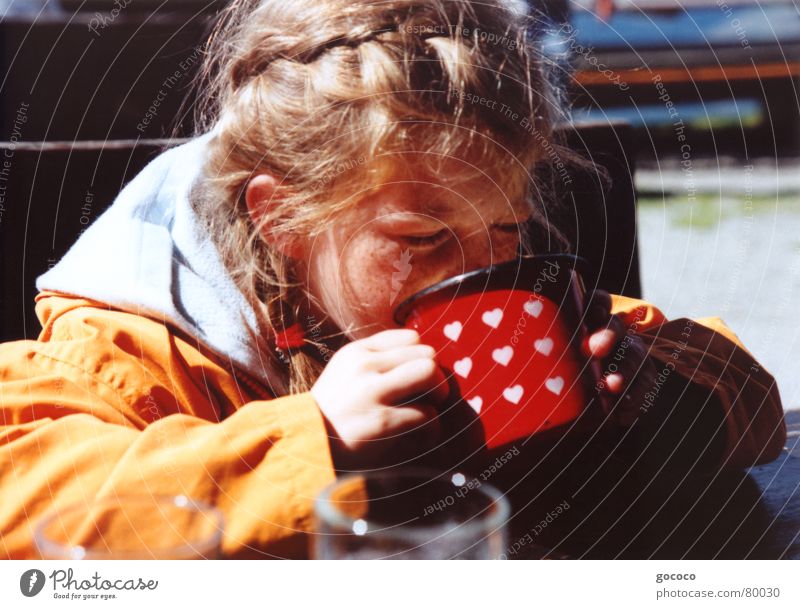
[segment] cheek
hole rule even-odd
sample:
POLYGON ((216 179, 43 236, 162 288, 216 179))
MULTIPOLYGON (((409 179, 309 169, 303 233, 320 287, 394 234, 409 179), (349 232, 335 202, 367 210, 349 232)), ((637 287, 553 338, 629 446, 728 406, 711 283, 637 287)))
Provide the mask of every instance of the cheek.
POLYGON ((361 309, 363 313, 376 317, 385 316, 387 309, 392 305, 391 296, 393 283, 397 282, 398 267, 402 266, 401 248, 396 243, 376 238, 365 238, 352 242, 343 255, 342 283, 341 287, 348 303, 361 309))
POLYGON ((338 310, 334 315, 344 326, 354 323, 359 327, 370 326, 371 330, 394 327, 393 313, 398 304, 418 291, 446 278, 515 257, 518 239, 514 235, 493 235, 491 247, 486 233, 480 236, 474 236, 462 243, 452 242, 429 253, 422 251, 412 252, 394 241, 367 234, 352 238, 342 253, 336 270, 328 269, 322 279, 329 287, 330 304, 338 310))

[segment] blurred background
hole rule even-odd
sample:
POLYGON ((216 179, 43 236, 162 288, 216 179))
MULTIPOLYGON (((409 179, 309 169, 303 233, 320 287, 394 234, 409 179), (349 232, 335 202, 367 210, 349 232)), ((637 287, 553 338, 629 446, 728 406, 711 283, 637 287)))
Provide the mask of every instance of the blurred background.
MULTIPOLYGON (((672 317, 720 315, 777 378, 786 407, 800 407, 800 346, 797 307, 800 290, 800 0, 543 0, 529 2, 537 21, 530 34, 540 39, 550 78, 564 89, 560 119, 567 124, 610 126, 603 138, 619 138, 612 147, 636 187, 628 194, 599 192, 592 196, 608 198, 602 209, 620 208, 617 197, 629 197, 634 206, 632 229, 622 231, 615 220, 603 225, 605 243, 631 239, 635 265, 610 255, 607 265, 629 269, 619 290, 651 300, 672 317)), ((3 339, 35 335, 37 323, 32 315, 33 279, 56 261, 144 163, 173 139, 191 134, 192 91, 211 17, 227 3, 222 0, 0 0, 0 124, 3 158, 0 162, 0 237, 3 339)), ((604 145, 600 138, 579 139, 589 156, 604 145)))
POLYGON ((543 26, 540 35, 556 74, 567 79, 573 120, 626 121, 636 133, 631 153, 636 157, 635 185, 637 190, 638 242, 644 297, 661 307, 669 317, 718 315, 724 319, 777 379, 786 408, 800 408, 800 350, 798 310, 800 286, 800 2, 794 0, 552 0, 541 7, 554 23, 543 26))

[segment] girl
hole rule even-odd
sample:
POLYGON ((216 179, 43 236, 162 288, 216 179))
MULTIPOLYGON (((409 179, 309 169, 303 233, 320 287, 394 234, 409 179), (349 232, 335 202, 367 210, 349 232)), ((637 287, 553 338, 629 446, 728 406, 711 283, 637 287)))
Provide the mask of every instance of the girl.
MULTIPOLYGON (((89 497, 120 494, 183 494, 218 504, 227 518, 223 549, 227 556, 304 556, 313 497, 342 470, 390 466, 436 445, 442 438, 435 409, 447 396, 445 376, 416 332, 396 328, 390 313, 403 298, 442 278, 515 257, 518 252, 557 249, 559 241, 540 203, 547 190, 532 177, 532 167, 552 162, 554 108, 520 3, 509 0, 319 0, 236 0, 226 9, 208 44, 206 96, 197 139, 161 155, 125 188, 108 212, 87 230, 59 264, 38 280, 37 312, 43 328, 38 340, 7 343, 0 350, 3 443, 0 449, 0 551, 7 557, 32 556, 32 529, 46 512, 89 497), (533 244, 527 234, 545 235, 533 244)), ((718 321, 667 321, 653 306, 625 298, 597 295, 590 311, 596 329, 585 348, 605 362, 624 339, 624 362, 605 378, 604 391, 622 398, 611 419, 623 427, 657 409, 648 406, 667 394, 663 378, 682 379, 704 437, 692 457, 710 467, 745 466, 775 458, 783 444, 782 410, 774 382, 718 321)))

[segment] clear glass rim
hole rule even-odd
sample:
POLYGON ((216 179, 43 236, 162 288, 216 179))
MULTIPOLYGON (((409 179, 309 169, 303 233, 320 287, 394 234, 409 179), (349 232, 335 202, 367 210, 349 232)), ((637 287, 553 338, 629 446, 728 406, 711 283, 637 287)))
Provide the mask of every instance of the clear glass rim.
MULTIPOLYGON (((331 499, 332 492, 342 485, 361 479, 376 480, 398 478, 416 478, 419 483, 414 488, 434 482, 451 485, 454 492, 461 487, 450 481, 452 476, 460 472, 443 473, 419 468, 409 468, 396 472, 364 472, 352 473, 342 477, 325 487, 315 499, 314 510, 317 517, 341 530, 327 535, 356 535, 353 528, 356 522, 363 521, 367 526, 368 531, 390 540, 401 541, 429 542, 443 535, 467 538, 472 538, 483 532, 483 538, 502 529, 509 519, 511 512, 510 503, 503 493, 489 483, 481 482, 480 486, 470 490, 469 494, 476 492, 491 500, 487 507, 454 528, 444 531, 442 525, 412 525, 418 518, 413 518, 404 523, 396 525, 389 525, 366 519, 353 518, 334 508, 331 499), (487 514, 493 507, 496 512, 487 514)), ((475 478, 463 474, 467 480, 475 478)))
POLYGON ((204 556, 220 548, 225 521, 222 512, 211 504, 182 495, 160 495, 130 494, 132 495, 118 495, 91 500, 87 502, 74 502, 46 514, 37 525, 34 532, 34 542, 41 556, 56 555, 71 559, 106 559, 110 557, 122 559, 134 559, 148 553, 154 558, 166 555, 178 559, 188 556, 204 556), (196 541, 188 541, 180 546, 159 548, 122 548, 107 550, 99 550, 77 545, 69 545, 49 539, 46 534, 46 528, 56 520, 70 513, 80 510, 86 512, 95 507, 112 506, 122 504, 162 505, 169 507, 175 507, 206 514, 215 524, 212 534, 196 541))

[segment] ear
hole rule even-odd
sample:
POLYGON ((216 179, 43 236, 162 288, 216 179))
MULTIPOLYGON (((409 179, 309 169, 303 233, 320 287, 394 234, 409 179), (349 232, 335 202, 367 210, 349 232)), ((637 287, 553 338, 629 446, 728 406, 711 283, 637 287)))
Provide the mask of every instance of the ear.
MULTIPOLYGON (((275 195, 279 181, 274 176, 267 174, 259 174, 250 179, 245 189, 245 199, 249 214, 254 224, 258 226, 262 222, 265 212, 273 206, 281 204, 275 195)), ((262 238, 273 248, 289 257, 297 257, 299 253, 299 245, 296 237, 281 231, 281 227, 275 223, 263 225, 261 232, 262 238)))

